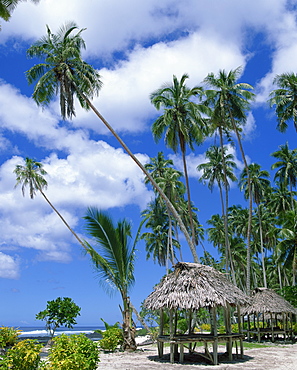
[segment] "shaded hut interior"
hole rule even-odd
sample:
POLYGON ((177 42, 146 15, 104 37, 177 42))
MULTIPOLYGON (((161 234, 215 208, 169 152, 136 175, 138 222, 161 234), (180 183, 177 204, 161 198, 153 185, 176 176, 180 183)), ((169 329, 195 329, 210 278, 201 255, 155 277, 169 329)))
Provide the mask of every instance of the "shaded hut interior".
POLYGON ((202 343, 204 347, 204 354, 198 353, 215 365, 218 365, 218 342, 226 343, 226 350, 225 354, 229 360, 233 360, 233 345, 235 345, 236 355, 243 358, 243 343, 244 335, 242 329, 240 319, 238 322, 238 330, 232 333, 231 320, 231 312, 234 308, 240 314, 240 306, 244 306, 249 302, 249 298, 238 288, 229 281, 226 276, 211 267, 195 263, 178 262, 174 267, 174 271, 163 278, 144 302, 144 306, 148 309, 153 310, 160 310, 160 319, 159 334, 157 340, 159 357, 162 357, 164 353, 164 343, 170 343, 170 362, 174 363, 175 357, 179 357, 179 361, 183 363, 185 354, 184 349, 188 349, 189 354, 195 352, 196 343, 202 343), (201 308, 205 308, 209 311, 211 325, 209 333, 203 333, 195 331, 195 313, 201 308), (184 334, 180 334, 177 330, 176 320, 178 311, 186 311, 188 331, 184 334), (222 307, 224 314, 225 332, 218 333, 217 322, 217 311, 218 307, 222 307), (168 311, 170 327, 169 334, 164 334, 164 324, 162 321, 164 310, 168 311), (208 344, 212 345, 212 353, 209 349, 208 344), (238 353, 238 344, 239 342, 240 353, 238 353))
POLYGON ((266 288, 256 288, 252 293, 250 303, 241 308, 242 319, 243 319, 242 325, 247 321, 247 329, 243 329, 247 336, 248 340, 256 340, 260 342, 263 340, 270 340, 273 342, 277 340, 287 341, 285 340, 295 341, 295 338, 293 330, 293 323, 296 322, 296 318, 297 310, 287 301, 273 290, 266 288))

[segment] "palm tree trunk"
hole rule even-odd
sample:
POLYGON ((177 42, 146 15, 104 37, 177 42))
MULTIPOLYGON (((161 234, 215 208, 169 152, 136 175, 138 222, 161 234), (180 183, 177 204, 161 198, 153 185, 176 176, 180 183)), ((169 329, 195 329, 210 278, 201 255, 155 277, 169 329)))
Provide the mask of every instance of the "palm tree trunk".
POLYGON ((184 234, 189 246, 193 256, 194 262, 198 263, 199 261, 195 246, 192 241, 186 228, 182 221, 182 220, 175 208, 169 200, 162 190, 154 180, 150 174, 145 168, 142 164, 130 150, 127 146, 105 119, 90 101, 83 93, 76 88, 77 93, 85 100, 87 104, 104 124, 114 136, 136 164, 137 164, 149 180, 153 186, 158 192, 176 219, 178 223, 180 228, 184 234))
MULTIPOLYGON (((224 212, 223 201, 222 202, 222 212, 224 223, 225 236, 226 262, 226 271, 228 274, 229 264, 229 259, 230 261, 231 273, 233 284, 236 285, 236 282, 234 268, 229 240, 228 223, 228 185, 226 171, 226 163, 224 154, 223 135, 222 128, 223 127, 219 126, 220 146, 222 154, 222 158, 224 174, 225 197, 225 210, 224 212)), ((221 192, 221 196, 223 200, 222 194, 221 192)), ((221 188, 220 191, 222 192, 221 188)))
POLYGON ((262 265, 263 279, 264 287, 267 288, 267 281, 266 277, 265 260, 264 251, 263 234, 261 218, 261 212, 259 206, 258 207, 259 227, 260 232, 260 236, 261 254, 261 259, 262 265))
POLYGON ((125 296, 122 296, 124 308, 123 309, 123 340, 124 338, 123 346, 123 350, 128 351, 135 351, 137 347, 135 339, 135 335, 136 329, 132 324, 132 306, 131 308, 129 297, 125 296))
POLYGON ((38 189, 44 198, 50 206, 56 213, 60 218, 62 221, 73 235, 85 250, 86 250, 86 247, 84 243, 74 231, 69 225, 63 217, 59 212, 49 200, 39 185, 35 182, 36 185, 38 189))
POLYGON ((246 171, 247 175, 248 186, 249 206, 248 228, 247 231, 247 270, 246 291, 247 295, 250 295, 251 285, 251 235, 252 213, 252 196, 251 183, 248 165, 245 156, 243 148, 241 141, 240 135, 237 128, 236 124, 230 111, 229 109, 229 113, 231 118, 233 129, 236 134, 240 150, 246 171))
POLYGON ((193 222, 192 209, 191 201, 190 190, 188 175, 186 160, 185 154, 185 150, 181 143, 182 152, 183 164, 185 177, 187 193, 187 198, 188 202, 187 202, 190 224, 191 231, 192 237, 192 242, 195 247, 196 245, 196 238, 194 226, 193 222))

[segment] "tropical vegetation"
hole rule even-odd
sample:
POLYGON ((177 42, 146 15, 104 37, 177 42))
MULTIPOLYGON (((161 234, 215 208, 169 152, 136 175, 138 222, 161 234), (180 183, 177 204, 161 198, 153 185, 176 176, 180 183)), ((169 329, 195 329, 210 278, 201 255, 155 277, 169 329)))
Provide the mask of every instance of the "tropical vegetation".
MULTIPOLYGON (((133 305, 130 301, 130 292, 135 279, 134 274, 137 241, 144 240, 147 256, 168 270, 175 262, 183 259, 180 234, 183 233, 192 254, 193 261, 211 265, 227 274, 237 286, 249 294, 254 287, 261 286, 277 289, 283 294, 288 294, 288 288, 296 286, 297 264, 297 210, 296 197, 297 175, 297 149, 290 149, 288 143, 279 146, 270 157, 276 160, 269 170, 262 169, 261 164, 249 163, 248 156, 243 147, 244 129, 255 97, 252 85, 241 81, 242 67, 230 71, 220 70, 217 74, 210 72, 199 86, 190 87, 186 85, 190 76, 183 74, 180 79, 174 74, 172 82, 164 84, 151 93, 150 101, 160 114, 152 124, 151 131, 156 142, 162 139, 174 154, 181 153, 183 170, 179 171, 173 160, 166 158, 161 151, 145 165, 141 163, 92 103, 102 87, 101 77, 96 69, 82 59, 81 52, 86 47, 82 35, 84 29, 79 30, 75 22, 69 22, 60 28, 55 35, 47 25, 47 34, 28 49, 28 56, 43 60, 25 72, 29 83, 35 84, 33 98, 38 105, 45 106, 58 94, 62 119, 66 120, 75 117, 74 102, 76 98, 84 109, 91 109, 116 138, 144 174, 144 182, 154 190, 154 197, 141 214, 142 218, 139 233, 132 244, 132 226, 128 219, 120 220, 115 224, 109 215, 95 208, 89 208, 85 216, 86 231, 90 239, 82 241, 70 227, 49 201, 44 193, 47 183, 43 177, 46 173, 39 162, 26 158, 25 164, 16 166, 17 185, 21 185, 23 193, 28 186, 31 199, 39 192, 44 197, 84 248, 99 275, 99 281, 110 293, 112 288, 119 292, 122 300, 123 327, 123 349, 136 349, 135 330, 132 318, 133 305), (191 196, 186 149, 196 152, 198 146, 205 142, 210 143, 203 160, 197 166, 200 182, 206 185, 212 192, 217 188, 220 196, 219 212, 210 217, 205 228, 199 222, 197 214, 198 209, 191 196), (205 249, 203 255, 198 256, 196 247, 206 239, 216 249, 218 257, 214 257, 205 249), (243 199, 248 200, 248 207, 232 203, 231 187, 241 190, 243 199), (243 170, 239 169, 232 154, 232 148, 238 148, 242 156, 243 170), (215 144, 218 136, 220 145, 215 144)), ((284 133, 290 121, 297 127, 297 78, 294 73, 277 75, 274 81, 276 89, 271 92, 268 104, 274 108, 278 123, 277 129, 284 133)))

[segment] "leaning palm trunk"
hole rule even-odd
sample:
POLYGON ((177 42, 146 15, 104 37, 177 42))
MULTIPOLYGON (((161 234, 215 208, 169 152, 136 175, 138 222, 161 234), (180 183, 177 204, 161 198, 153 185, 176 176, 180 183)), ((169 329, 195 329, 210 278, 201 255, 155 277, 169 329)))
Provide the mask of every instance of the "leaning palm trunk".
POLYGON ((84 243, 74 231, 69 225, 63 217, 50 201, 45 194, 42 189, 38 184, 36 181, 35 184, 38 189, 44 198, 50 206, 56 213, 60 218, 62 221, 73 235, 81 245, 85 250, 86 248, 86 247, 84 243))
POLYGON ((142 164, 130 150, 124 142, 110 125, 100 113, 86 96, 80 90, 76 88, 77 93, 84 99, 87 104, 104 124, 114 136, 129 155, 132 159, 140 168, 147 177, 151 183, 158 192, 176 219, 181 230, 184 234, 189 246, 193 256, 194 262, 198 263, 199 259, 196 250, 195 245, 192 241, 190 236, 177 211, 168 198, 149 173, 142 164))

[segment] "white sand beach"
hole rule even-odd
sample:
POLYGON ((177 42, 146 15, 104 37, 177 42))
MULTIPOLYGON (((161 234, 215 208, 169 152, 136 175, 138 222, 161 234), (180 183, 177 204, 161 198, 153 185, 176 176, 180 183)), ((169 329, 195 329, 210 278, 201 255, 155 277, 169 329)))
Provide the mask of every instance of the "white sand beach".
MULTIPOLYGON (((281 345, 278 344, 267 347, 244 350, 244 359, 236 359, 230 363, 227 359, 221 360, 218 366, 208 365, 201 357, 197 363, 189 362, 186 355, 184 364, 175 363, 171 364, 169 361, 169 356, 165 355, 163 359, 159 359, 156 345, 152 345, 140 346, 136 352, 128 353, 130 352, 104 353, 100 353, 100 362, 97 369, 112 370, 152 370, 156 369, 177 370, 184 370, 195 369, 200 370, 215 369, 220 370, 224 369, 241 370, 297 370, 297 344, 291 344, 281 345)), ((221 347, 219 352, 223 352, 225 348, 221 347)))

